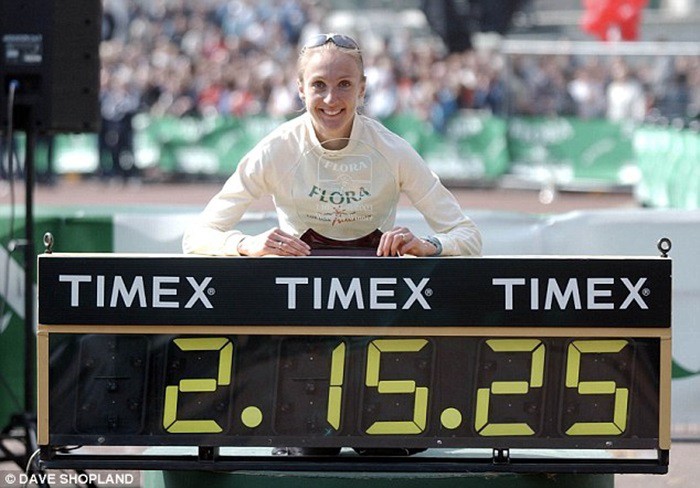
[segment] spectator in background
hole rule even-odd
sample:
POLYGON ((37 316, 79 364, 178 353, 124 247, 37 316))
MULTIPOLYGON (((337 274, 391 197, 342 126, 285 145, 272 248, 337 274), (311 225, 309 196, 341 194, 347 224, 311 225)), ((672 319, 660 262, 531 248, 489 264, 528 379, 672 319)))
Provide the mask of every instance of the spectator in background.
POLYGON ((690 94, 686 72, 677 72, 671 81, 667 85, 657 104, 660 115, 670 120, 677 119, 685 119, 688 115, 688 108, 690 104, 690 94))
POLYGON ((302 107, 300 99, 292 89, 291 84, 290 77, 286 76, 284 72, 278 72, 271 75, 270 80, 270 92, 267 100, 266 109, 266 113, 272 117, 278 118, 282 118, 286 117, 290 114, 301 111, 302 107))
POLYGON ((585 119, 589 119, 604 118, 606 109, 606 101, 605 86, 598 63, 590 63, 576 69, 573 78, 568 85, 568 92, 575 104, 575 115, 580 118, 585 119))
POLYGON ((534 80, 534 110, 536 115, 561 116, 572 115, 574 112, 574 104, 568 90, 568 83, 565 71, 559 63, 559 60, 553 56, 545 56, 540 59, 540 67, 534 80))
POLYGON ((366 75, 367 91, 368 93, 365 111, 369 116, 380 119, 389 117, 397 113, 399 104, 398 95, 398 88, 395 76, 393 62, 390 57, 385 54, 381 54, 367 61, 366 75))
POLYGON ((502 115, 504 112, 504 105, 506 96, 505 91, 506 89, 502 80, 491 70, 488 70, 478 74, 476 85, 473 96, 473 107, 476 109, 488 109, 493 115, 502 115))
POLYGON ((688 70, 687 79, 688 83, 689 97, 688 116, 696 121, 700 121, 700 59, 695 58, 688 70))
POLYGON ((612 80, 607 87, 606 91, 607 109, 607 116, 608 120, 620 122, 625 121, 642 122, 646 115, 646 96, 641 84, 633 74, 627 64, 622 60, 615 60, 611 67, 611 76, 612 80))
POLYGON ((446 132, 448 122, 459 109, 458 102, 458 92, 457 85, 454 81, 453 74, 449 72, 448 63, 444 61, 438 61, 432 64, 434 74, 428 83, 432 99, 430 109, 430 121, 433 127, 438 133, 443 134, 446 132))
POLYGON ((99 155, 101 176, 108 178, 116 176, 126 179, 137 175, 134 152, 132 119, 139 109, 140 101, 139 94, 129 85, 127 72, 108 78, 103 77, 104 83, 101 91, 100 102, 102 118, 101 130, 98 137, 99 155))
POLYGON ((511 115, 530 115, 534 113, 535 109, 533 105, 532 88, 534 81, 534 74, 536 71, 533 58, 522 55, 514 55, 511 60, 511 68, 506 77, 508 84, 506 88, 508 96, 508 103, 507 112, 511 115))

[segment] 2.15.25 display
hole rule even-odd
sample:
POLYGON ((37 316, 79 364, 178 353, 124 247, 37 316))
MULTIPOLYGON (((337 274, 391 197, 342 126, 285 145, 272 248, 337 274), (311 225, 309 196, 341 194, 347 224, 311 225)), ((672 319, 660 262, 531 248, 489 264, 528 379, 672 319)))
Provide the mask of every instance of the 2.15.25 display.
POLYGON ((412 447, 538 447, 654 448, 658 446, 659 338, 590 337, 399 337, 123 334, 51 334, 51 438, 61 444, 270 445, 272 438, 295 445, 373 447, 401 445, 412 447))

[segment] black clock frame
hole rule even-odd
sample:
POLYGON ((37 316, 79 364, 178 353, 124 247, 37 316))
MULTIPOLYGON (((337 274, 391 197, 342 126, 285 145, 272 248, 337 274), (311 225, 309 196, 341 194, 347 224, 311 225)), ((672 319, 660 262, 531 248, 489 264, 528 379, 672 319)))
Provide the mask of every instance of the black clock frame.
MULTIPOLYGON (((408 471, 580 472, 667 472, 670 435, 671 260, 660 258, 598 258, 582 257, 415 259, 332 258, 283 259, 241 259, 114 255, 44 255, 39 258, 39 397, 39 439, 42 463, 47 467, 134 469, 228 469, 408 471), (200 437, 193 454, 80 454, 64 450, 66 440, 94 446, 121 445, 183 445, 157 437, 114 441, 107 432, 81 436, 63 436, 51 427, 60 424, 51 405, 60 404, 55 386, 60 361, 51 362, 53 342, 65 337, 119 336, 225 337, 268 336, 274 337, 329 336, 356 341, 360 338, 434 338, 436 346, 458 340, 545 340, 549 344, 572 344, 565 339, 640 342, 649 346, 640 371, 652 371, 648 379, 658 416, 657 437, 645 433, 647 441, 622 443, 622 448, 654 450, 654 457, 623 459, 594 456, 534 457, 519 452, 518 447, 529 447, 508 436, 490 443, 450 444, 454 447, 490 449, 490 455, 465 453, 454 455, 438 447, 425 455, 403 458, 353 456, 293 458, 226 454, 215 437, 200 437), (232 284, 232 277, 247 277, 253 270, 257 280, 240 279, 232 284)), ((591 442, 562 442, 550 438, 533 446, 581 449, 591 446, 591 442)), ((391 437, 386 446, 412 447, 410 435, 391 437)), ((272 435, 265 442, 305 440, 272 435)))

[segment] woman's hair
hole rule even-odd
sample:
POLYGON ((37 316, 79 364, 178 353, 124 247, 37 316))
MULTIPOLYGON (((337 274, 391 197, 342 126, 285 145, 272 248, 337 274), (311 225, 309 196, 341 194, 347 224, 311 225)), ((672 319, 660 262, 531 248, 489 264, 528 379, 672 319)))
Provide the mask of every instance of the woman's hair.
POLYGON ((335 49, 350 55, 355 59, 360 70, 362 79, 365 79, 364 70, 364 64, 361 50, 359 49, 341 47, 337 45, 329 39, 328 41, 321 45, 313 47, 306 47, 302 48, 297 61, 297 72, 299 81, 303 81, 303 74, 309 59, 311 55, 318 50, 323 49, 328 50, 335 49))

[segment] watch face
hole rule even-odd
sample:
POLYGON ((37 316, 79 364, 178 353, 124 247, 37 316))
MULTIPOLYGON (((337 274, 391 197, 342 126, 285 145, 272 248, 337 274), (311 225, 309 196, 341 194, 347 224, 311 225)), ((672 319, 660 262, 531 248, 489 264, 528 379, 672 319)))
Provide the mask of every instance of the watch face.
POLYGON ((348 139, 346 147, 340 150, 329 150, 320 145, 309 150, 302 155, 292 174, 292 200, 296 208, 296 216, 304 228, 299 230, 312 229, 322 235, 333 239, 348 240, 360 238, 378 229, 388 230, 395 215, 395 208, 398 201, 398 185, 390 166, 385 157, 370 145, 358 140, 348 139))

